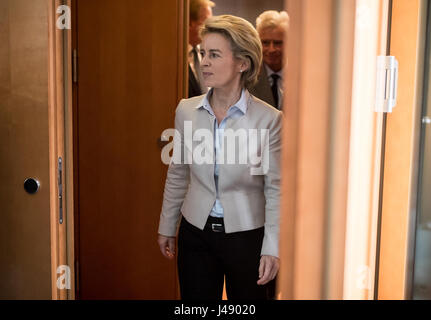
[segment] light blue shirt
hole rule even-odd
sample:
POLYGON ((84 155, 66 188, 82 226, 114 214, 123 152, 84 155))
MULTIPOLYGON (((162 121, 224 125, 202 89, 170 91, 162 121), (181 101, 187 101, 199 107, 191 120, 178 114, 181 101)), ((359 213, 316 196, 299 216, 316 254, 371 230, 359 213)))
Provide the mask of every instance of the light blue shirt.
POLYGON ((224 217, 224 212, 219 198, 218 189, 219 166, 216 160, 218 155, 222 149, 223 145, 224 130, 226 125, 226 123, 229 118, 236 119, 246 114, 247 108, 248 107, 247 103, 250 96, 249 92, 245 89, 242 90, 241 96, 239 100, 233 105, 228 109, 226 117, 218 125, 215 115, 211 106, 209 102, 209 97, 212 93, 212 88, 206 95, 199 106, 207 110, 214 117, 214 136, 215 162, 214 175, 216 190, 216 199, 212 209, 210 213, 211 216, 220 218, 224 217))

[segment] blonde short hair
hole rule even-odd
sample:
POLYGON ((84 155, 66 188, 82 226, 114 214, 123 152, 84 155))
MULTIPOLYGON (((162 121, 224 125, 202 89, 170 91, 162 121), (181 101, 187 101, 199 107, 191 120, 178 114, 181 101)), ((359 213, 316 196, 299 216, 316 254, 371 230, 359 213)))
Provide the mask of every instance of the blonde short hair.
POLYGON ((269 28, 274 28, 279 26, 283 28, 283 29, 287 31, 289 27, 289 25, 290 19, 288 14, 285 10, 280 12, 273 10, 269 10, 264 12, 256 19, 256 28, 259 33, 263 30, 269 28))
POLYGON ((189 13, 190 21, 198 21, 199 17, 199 12, 201 8, 210 6, 209 7, 211 8, 215 6, 215 4, 213 1, 207 0, 190 0, 189 9, 189 13))
POLYGON ((230 15, 222 15, 218 16, 214 16, 206 20, 200 31, 201 38, 210 33, 217 33, 223 35, 230 43, 234 58, 250 62, 249 63, 249 68, 242 73, 241 78, 241 82, 242 86, 248 89, 252 87, 257 81, 262 61, 262 45, 258 33, 251 23, 242 18, 230 15))

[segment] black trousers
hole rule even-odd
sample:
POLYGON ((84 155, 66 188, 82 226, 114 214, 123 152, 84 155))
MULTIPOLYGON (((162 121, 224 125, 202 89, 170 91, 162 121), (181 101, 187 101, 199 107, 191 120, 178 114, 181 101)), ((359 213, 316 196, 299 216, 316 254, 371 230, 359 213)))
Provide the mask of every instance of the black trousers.
POLYGON ((180 227, 178 238, 178 269, 180 285, 181 298, 185 300, 218 300, 222 299, 224 279, 226 278, 226 292, 229 300, 264 300, 269 298, 275 282, 262 286, 257 284, 259 273, 260 255, 264 233, 264 227, 257 229, 243 232, 229 233, 213 231, 212 224, 223 224, 223 219, 210 216, 203 231, 187 222, 183 216, 180 227))

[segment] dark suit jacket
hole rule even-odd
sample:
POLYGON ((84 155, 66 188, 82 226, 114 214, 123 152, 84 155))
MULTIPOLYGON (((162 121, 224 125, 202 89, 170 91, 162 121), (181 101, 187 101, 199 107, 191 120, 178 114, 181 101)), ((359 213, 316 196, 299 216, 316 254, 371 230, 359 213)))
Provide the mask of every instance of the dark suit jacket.
POLYGON ((249 92, 256 97, 266 102, 277 109, 279 109, 275 105, 274 97, 273 97, 271 88, 268 80, 268 76, 266 70, 266 69, 263 64, 262 65, 258 78, 258 82, 251 88, 250 88, 249 92))
POLYGON ((202 95, 203 94, 200 86, 198 81, 195 76, 189 63, 188 68, 189 81, 188 90, 188 97, 190 98, 196 96, 202 95))

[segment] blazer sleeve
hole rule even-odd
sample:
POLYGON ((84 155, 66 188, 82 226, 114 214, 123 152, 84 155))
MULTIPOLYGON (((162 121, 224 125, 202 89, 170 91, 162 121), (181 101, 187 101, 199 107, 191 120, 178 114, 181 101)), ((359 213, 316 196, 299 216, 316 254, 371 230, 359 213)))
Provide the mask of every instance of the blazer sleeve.
POLYGON ((277 257, 279 256, 279 240, 280 218, 280 167, 281 145, 282 112, 278 112, 276 117, 272 122, 269 129, 269 135, 268 170, 264 177, 264 193, 266 202, 265 207, 265 232, 261 251, 261 255, 269 255, 277 257))
POLYGON ((160 217, 158 233, 165 236, 174 237, 176 236, 178 224, 181 214, 181 208, 187 192, 190 180, 189 165, 185 163, 183 154, 184 146, 184 119, 182 107, 183 99, 177 107, 175 117, 175 129, 173 157, 170 163, 165 184, 162 209, 160 217), (180 155, 179 158, 175 158, 176 154, 180 155))

